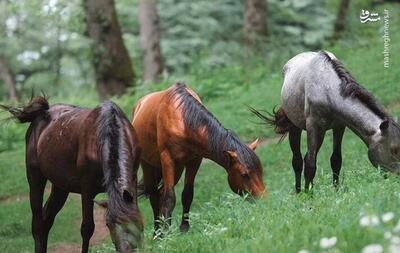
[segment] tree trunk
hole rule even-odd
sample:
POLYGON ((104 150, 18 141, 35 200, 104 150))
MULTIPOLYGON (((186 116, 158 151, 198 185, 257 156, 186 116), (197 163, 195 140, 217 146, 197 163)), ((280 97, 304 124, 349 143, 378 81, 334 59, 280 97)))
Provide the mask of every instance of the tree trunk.
POLYGON ((16 88, 16 83, 15 76, 10 67, 7 60, 4 57, 0 56, 0 77, 8 87, 9 91, 9 95, 10 99, 18 102, 20 99, 19 95, 16 88))
POLYGON ((334 27, 334 32, 332 38, 332 43, 336 42, 341 36, 345 28, 345 27, 347 16, 349 5, 350 0, 341 0, 340 5, 337 16, 336 21, 334 27))
POLYGON ((144 53, 143 58, 143 80, 153 82, 158 80, 159 76, 163 70, 163 59, 161 54, 160 43, 160 34, 159 19, 156 6, 156 0, 140 0, 139 5, 139 17, 140 29, 141 45, 143 49, 144 53))
POLYGON ((245 0, 244 28, 245 31, 246 41, 249 44, 253 44, 257 39, 261 39, 266 37, 268 32, 266 19, 267 15, 267 4, 266 0, 245 0))
POLYGON ((86 16, 87 30, 89 36, 94 42, 92 47, 93 55, 92 62, 95 70, 97 89, 101 98, 104 99, 110 96, 123 94, 127 87, 133 83, 134 73, 132 63, 127 50, 124 44, 121 31, 117 17, 113 0, 84 0, 86 16))

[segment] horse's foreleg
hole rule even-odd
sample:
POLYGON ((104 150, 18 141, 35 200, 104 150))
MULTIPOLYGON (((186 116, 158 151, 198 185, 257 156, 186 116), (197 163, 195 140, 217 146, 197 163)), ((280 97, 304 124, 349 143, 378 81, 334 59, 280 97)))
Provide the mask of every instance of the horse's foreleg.
POLYGON ((292 165, 295 175, 295 189, 298 194, 301 190, 301 176, 303 168, 303 161, 302 157, 300 144, 301 142, 301 134, 302 130, 301 129, 296 127, 292 127, 289 132, 289 141, 292 153, 292 165))
POLYGON ((316 161, 318 152, 322 144, 324 137, 326 131, 319 127, 311 124, 311 126, 307 124, 307 144, 308 150, 305 156, 304 160, 305 166, 304 170, 305 182, 305 191, 308 192, 313 186, 313 180, 315 176, 317 168, 316 161))
POLYGON ((154 231, 156 234, 159 227, 159 223, 160 201, 160 195, 159 191, 158 186, 161 180, 162 175, 161 174, 161 169, 159 168, 154 167, 144 161, 141 161, 141 164, 143 172, 143 177, 145 190, 149 195, 150 203, 152 207, 153 211, 154 221, 154 231))
POLYGON ((176 163, 173 158, 170 154, 168 150, 164 150, 161 154, 162 173, 163 181, 163 187, 161 193, 161 200, 160 213, 163 217, 168 225, 172 224, 171 223, 171 215, 176 203, 176 198, 174 188, 176 180, 178 173, 182 173, 183 167, 179 167, 176 163))
POLYGON ((43 208, 43 236, 42 240, 44 245, 47 245, 47 241, 49 232, 54 222, 55 217, 64 205, 65 202, 68 196, 68 193, 53 185, 52 184, 52 189, 50 195, 47 200, 45 205, 43 208))
POLYGON ((96 197, 92 194, 82 193, 81 197, 82 207, 82 221, 81 225, 82 247, 82 253, 86 253, 88 252, 89 244, 90 239, 94 233, 95 225, 93 217, 93 198, 96 197))
POLYGON ((333 133, 333 151, 332 155, 330 159, 330 162, 333 174, 333 184, 336 188, 337 187, 339 183, 339 176, 342 164, 342 161, 341 146, 345 128, 344 126, 339 126, 341 127, 336 127, 332 129, 333 133))
POLYGON ((194 181, 202 160, 202 158, 198 158, 200 159, 195 159, 186 165, 185 180, 184 187, 181 198, 182 198, 182 204, 183 208, 182 221, 180 227, 180 231, 184 232, 188 231, 190 226, 189 223, 189 213, 191 205, 193 199, 194 189, 194 181))
POLYGON ((30 198, 30 203, 32 214, 32 234, 34 239, 35 245, 35 253, 45 253, 47 250, 47 245, 43 241, 43 228, 44 230, 43 221, 42 211, 43 197, 44 189, 46 184, 46 180, 41 173, 39 168, 34 168, 27 166, 27 176, 29 184, 30 190, 29 194, 30 198))

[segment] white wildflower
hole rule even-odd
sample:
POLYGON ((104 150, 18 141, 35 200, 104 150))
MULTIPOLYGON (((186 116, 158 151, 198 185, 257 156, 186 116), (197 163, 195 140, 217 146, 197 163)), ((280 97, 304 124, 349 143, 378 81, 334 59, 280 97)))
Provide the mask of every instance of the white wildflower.
POLYGON ((386 239, 390 239, 392 237, 392 233, 387 231, 387 232, 384 233, 384 238, 386 239))
POLYGON ((336 237, 332 237, 330 238, 322 238, 320 241, 320 247, 324 249, 333 247, 337 242, 337 238, 336 237))
POLYGON ((372 244, 368 245, 362 249, 362 253, 382 253, 383 251, 383 247, 379 244, 372 244))
POLYGON ((400 245, 400 238, 397 236, 393 236, 392 238, 391 236, 390 242, 391 244, 400 245))
POLYGON ((390 240, 390 244, 388 248, 388 253, 396 253, 400 252, 400 238, 396 236, 393 236, 390 240))
POLYGON ((394 213, 392 212, 386 212, 388 213, 384 213, 381 217, 383 222, 386 223, 390 221, 394 218, 394 213))
POLYGON ((400 252, 400 245, 392 244, 390 244, 388 248, 388 253, 396 253, 400 252))
POLYGON ((368 215, 361 217, 361 218, 359 222, 360 225, 364 227, 367 226, 375 226, 379 224, 380 222, 379 223, 379 218, 375 215, 368 215))
POLYGON ((299 251, 297 252, 299 253, 310 253, 310 251, 303 249, 299 251))

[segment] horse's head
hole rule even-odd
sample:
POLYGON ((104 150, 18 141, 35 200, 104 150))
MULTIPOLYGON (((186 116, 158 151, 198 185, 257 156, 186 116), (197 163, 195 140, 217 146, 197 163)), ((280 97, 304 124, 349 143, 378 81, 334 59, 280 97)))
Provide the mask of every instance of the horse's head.
POLYGON ((368 155, 370 162, 376 167, 381 166, 386 169, 397 174, 400 174, 400 129, 398 125, 391 119, 385 120, 380 124, 380 133, 374 138, 372 142, 369 146, 368 155))
POLYGON ((110 200, 102 201, 96 201, 96 203, 103 207, 107 209, 106 218, 106 224, 110 232, 111 238, 118 252, 124 253, 128 253, 135 252, 138 247, 140 247, 142 241, 143 225, 137 206, 133 204, 133 200, 132 196, 126 191, 124 191, 123 198, 127 205, 121 205, 110 200), (125 210, 122 212, 120 211, 125 210))
POLYGON ((254 152, 258 143, 258 139, 246 147, 246 150, 241 152, 237 150, 233 150, 225 151, 224 152, 227 157, 229 162, 228 175, 228 180, 230 188, 236 193, 240 194, 240 195, 248 193, 255 197, 261 197, 265 192, 265 188, 262 175, 263 173, 263 169, 261 164, 257 156, 254 152))

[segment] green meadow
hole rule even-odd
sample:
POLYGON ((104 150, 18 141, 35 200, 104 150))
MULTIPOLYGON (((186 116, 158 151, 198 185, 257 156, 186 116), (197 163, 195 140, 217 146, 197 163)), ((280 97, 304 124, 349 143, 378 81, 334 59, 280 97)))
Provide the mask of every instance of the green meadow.
MULTIPOLYGON (((195 192, 190 219, 191 227, 188 233, 180 233, 179 228, 182 208, 180 201, 182 181, 176 187, 177 202, 170 230, 163 239, 153 241, 153 219, 149 200, 142 198, 138 202, 145 221, 145 240, 142 252, 302 252, 400 252, 400 181, 398 177, 375 168, 368 161, 367 146, 347 128, 343 142, 343 165, 340 177, 340 187, 336 191, 332 185, 332 176, 329 160, 332 148, 331 132, 328 132, 318 158, 318 166, 313 194, 294 193, 294 176, 291 166, 291 153, 287 139, 280 143, 273 132, 248 111, 247 106, 270 111, 274 106, 279 104, 282 80, 281 68, 289 58, 285 56, 273 61, 251 55, 249 59, 215 69, 198 67, 179 78, 169 77, 161 83, 150 88, 137 89, 135 94, 128 94, 112 100, 121 105, 130 118, 132 108, 139 97, 152 90, 162 89, 177 81, 184 81, 200 94, 206 107, 217 117, 226 128, 232 129, 247 143, 257 138, 269 140, 256 149, 264 168, 264 180, 269 195, 265 198, 254 202, 233 194, 228 186, 226 171, 211 161, 204 161, 196 179, 195 192), (374 247, 380 251, 369 251, 374 247)), ((376 96, 379 101, 397 118, 400 114, 400 5, 389 5, 391 12, 390 25, 391 49, 390 68, 383 68, 383 55, 382 24, 357 24, 352 27, 354 33, 350 35, 351 39, 342 39, 337 45, 325 47, 340 59, 358 81, 376 96)), ((20 126, 12 121, 0 125, 0 252, 33 252, 33 240, 31 234, 31 213, 27 196, 29 189, 25 174, 24 155, 24 137, 27 125, 20 126)), ((79 195, 72 194, 57 218, 49 236, 49 249, 60 243, 81 243, 79 228, 81 215, 79 195)), ((50 103, 65 102, 86 106, 97 105, 96 96, 83 94, 71 97, 50 97, 50 103)), ((109 237, 91 248, 91 252, 115 252, 109 237)), ((303 131, 302 154, 306 151, 306 139, 303 131)))

